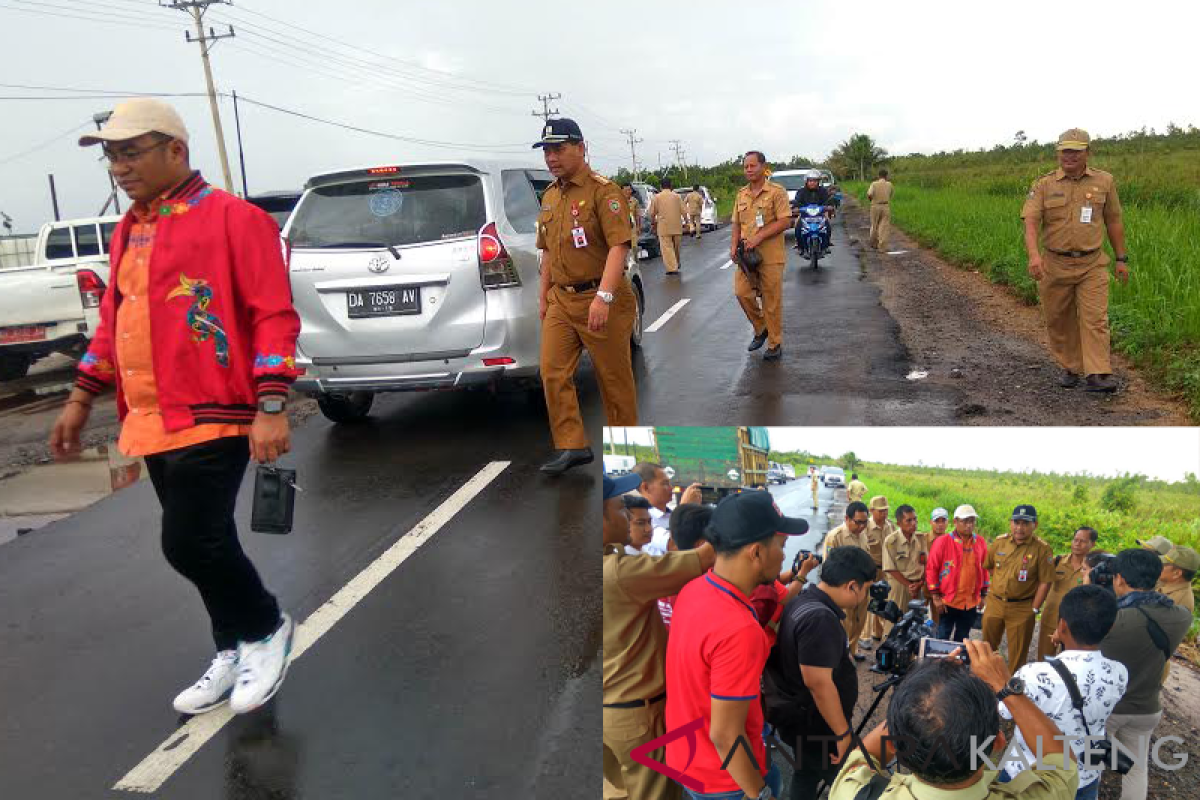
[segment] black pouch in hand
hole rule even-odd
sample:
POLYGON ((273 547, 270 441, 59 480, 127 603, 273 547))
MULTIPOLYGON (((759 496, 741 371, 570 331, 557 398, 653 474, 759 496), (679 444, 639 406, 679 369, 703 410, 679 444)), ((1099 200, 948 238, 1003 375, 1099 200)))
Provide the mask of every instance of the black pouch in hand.
POLYGON ((256 472, 251 521, 251 529, 256 532, 276 534, 287 534, 292 530, 295 498, 295 470, 284 469, 273 465, 260 465, 256 472))

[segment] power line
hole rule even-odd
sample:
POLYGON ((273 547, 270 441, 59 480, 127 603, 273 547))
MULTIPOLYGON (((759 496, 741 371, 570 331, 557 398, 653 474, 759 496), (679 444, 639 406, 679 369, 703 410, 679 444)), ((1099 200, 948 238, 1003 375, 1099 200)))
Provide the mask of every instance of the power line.
POLYGON ((137 27, 142 28, 149 27, 170 30, 169 26, 149 23, 142 21, 127 21, 102 17, 84 16, 25 8, 0 5, 0 10, 14 11, 20 13, 33 14, 58 18, 72 19, 97 23, 129 27, 137 27))
POLYGON ((73 135, 86 128, 90 127, 91 123, 90 121, 75 126, 68 130, 54 136, 27 149, 6 158, 0 159, 0 165, 6 164, 42 149, 60 140, 73 135))

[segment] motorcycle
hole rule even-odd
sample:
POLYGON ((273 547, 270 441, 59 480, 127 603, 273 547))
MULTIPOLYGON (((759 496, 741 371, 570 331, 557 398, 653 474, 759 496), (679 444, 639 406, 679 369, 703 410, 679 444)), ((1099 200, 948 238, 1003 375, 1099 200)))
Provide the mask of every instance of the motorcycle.
POLYGON ((824 253, 824 243, 829 224, 825 214, 825 208, 817 204, 810 204, 800 207, 799 212, 799 218, 796 228, 796 238, 797 246, 803 258, 809 261, 814 269, 818 268, 819 259, 824 253))

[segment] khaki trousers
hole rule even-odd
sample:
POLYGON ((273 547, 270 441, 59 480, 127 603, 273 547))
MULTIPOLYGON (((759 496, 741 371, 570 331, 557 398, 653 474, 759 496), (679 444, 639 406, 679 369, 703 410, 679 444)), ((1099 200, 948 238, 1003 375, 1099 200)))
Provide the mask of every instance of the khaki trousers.
POLYGON ((1109 325, 1108 320, 1108 293, 1109 279, 1106 256, 1099 252, 1088 262, 1078 264, 1079 259, 1067 259, 1046 251, 1043 255, 1045 274, 1039 285, 1039 293, 1052 354, 1063 369, 1082 375, 1111 374, 1109 325))
POLYGON ((681 234, 659 234, 659 241, 663 259, 668 273, 672 273, 678 271, 680 266, 680 260, 681 234))
POLYGON ((783 332, 782 309, 782 300, 784 263, 760 265, 754 282, 747 278, 740 268, 734 268, 734 292, 743 311, 752 325, 756 335, 761 334, 765 329, 768 333, 768 346, 773 347, 781 345, 783 332), (761 297, 761 310, 757 299, 761 297))
POLYGON ((542 380, 555 449, 582 449, 590 445, 581 416, 575 383, 575 374, 584 349, 588 351, 601 393, 608 425, 637 425, 637 398, 632 369, 630 339, 636 314, 636 300, 628 282, 623 281, 616 292, 605 329, 595 333, 588 329, 588 310, 596 295, 594 291, 574 295, 555 285, 549 292, 547 313, 542 325, 540 359, 542 380))
MULTIPOLYGON (((907 606, 910 601, 923 598, 924 591, 919 592, 915 598, 910 591, 907 583, 899 582, 889 575, 887 579, 891 589, 889 595, 889 600, 895 603, 901 609, 902 614, 907 613, 907 606)), ((894 624, 885 621, 883 628, 885 637, 890 634, 894 624)))
POLYGON ((1001 641, 1007 634, 1008 644, 1008 666, 1011 674, 1026 663, 1035 625, 1035 619, 1032 607, 1032 598, 1018 601, 1007 602, 989 594, 982 621, 982 637, 994 650, 998 650, 1001 641))
POLYGON ((870 222, 869 245, 878 250, 886 250, 886 245, 890 230, 890 205, 884 204, 870 206, 870 222))
MULTIPOLYGON (((606 782, 619 791, 623 789, 629 800, 678 800, 683 792, 680 785, 666 776, 635 762, 629 755, 633 749, 665 734, 665 698, 652 706, 628 709, 602 708, 603 722, 604 775, 606 782)), ((665 760, 665 747, 651 752, 649 757, 660 763, 665 760)))
POLYGON ((1051 635, 1057 627, 1059 617, 1060 605, 1063 595, 1058 595, 1051 591, 1044 602, 1039 627, 1037 656, 1040 661, 1055 656, 1055 649, 1051 641, 1051 635))
POLYGON ((869 598, 852 609, 846 611, 846 616, 843 620, 843 626, 849 642, 849 648, 852 655, 858 653, 858 644, 866 624, 866 618, 869 614, 868 610, 869 598))
MULTIPOLYGON (((868 626, 870 630, 870 636, 877 639, 882 639, 885 633, 885 620, 881 617, 875 614, 869 614, 870 618, 868 626)), ((885 575, 881 568, 877 567, 876 581, 883 580, 885 575)), ((890 625, 887 629, 890 630, 890 625)))
POLYGON ((701 218, 699 214, 688 215, 689 225, 695 238, 699 239, 702 235, 702 231, 701 218))

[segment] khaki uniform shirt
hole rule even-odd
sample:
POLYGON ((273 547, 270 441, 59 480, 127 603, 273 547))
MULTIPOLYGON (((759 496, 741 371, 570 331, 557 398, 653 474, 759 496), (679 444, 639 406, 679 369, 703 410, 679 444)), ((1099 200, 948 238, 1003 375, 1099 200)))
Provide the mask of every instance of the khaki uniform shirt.
POLYGON ((1054 557, 1051 546, 1034 533, 1024 544, 1017 545, 1009 534, 1002 534, 988 548, 983 567, 990 572, 990 593, 1007 601, 1021 601, 1033 598, 1041 583, 1053 583, 1055 579, 1054 557), (1022 569, 1025 573, 1025 581, 1020 580, 1022 569))
POLYGON ((649 212, 653 221, 656 221, 656 231, 659 236, 682 235, 682 221, 683 211, 682 200, 678 194, 672 190, 662 190, 655 194, 651 201, 649 212))
POLYGON ((847 489, 847 494, 849 502, 860 502, 867 492, 867 487, 860 480, 852 480, 847 489))
POLYGON ((686 196, 685 205, 686 210, 689 215, 701 215, 703 208, 703 195, 695 191, 693 191, 686 196))
POLYGON ((1114 180, 1111 174, 1088 167, 1078 179, 1069 179, 1060 168, 1037 179, 1027 197, 1021 215, 1023 219, 1033 219, 1041 225, 1043 246, 1052 251, 1085 251, 1098 249, 1103 245, 1106 223, 1117 222, 1121 220, 1121 208, 1114 180), (1083 222, 1084 208, 1091 206, 1090 222, 1083 222))
POLYGON ((887 571, 892 570, 900 572, 909 581, 921 580, 924 584, 926 564, 930 547, 929 532, 915 531, 911 539, 907 539, 901 531, 896 530, 885 539, 883 551, 883 569, 887 571))
POLYGON ((1179 583, 1167 584, 1158 583, 1155 590, 1161 593, 1172 600, 1175 604, 1185 608, 1194 614, 1194 595, 1191 586, 1188 582, 1177 582, 1179 583))
MULTIPOLYGON (((1073 800, 1078 787, 1078 774, 1075 758, 1064 758, 1064 754, 1055 753, 1042 756, 1041 763, 1048 768, 1044 770, 1023 770, 1010 783, 1000 783, 996 780, 1000 772, 985 769, 979 781, 970 787, 956 790, 947 790, 924 783, 911 774, 894 774, 882 796, 890 800, 983 800, 1017 798, 1024 800, 1073 800)), ((847 755, 845 765, 838 775, 828 795, 828 800, 855 800, 861 790, 869 784, 874 771, 858 748, 847 755)), ((872 763, 878 758, 877 754, 872 757, 872 763)))
POLYGON ((890 203, 894 189, 893 185, 890 181, 883 179, 878 179, 871 184, 868 189, 867 196, 872 205, 885 205, 890 203))
POLYGON ((603 703, 614 703, 651 699, 665 691, 665 668, 667 630, 657 606, 657 599, 677 594, 690 580, 703 574, 700 556, 696 551, 676 551, 662 556, 626 555, 622 549, 614 546, 605 550, 603 561, 603 703))
POLYGON ((550 281, 556 285, 574 284, 601 279, 610 248, 631 242, 627 203, 619 187, 606 178, 595 173, 587 165, 568 181, 557 180, 547 188, 543 196, 536 246, 545 252, 541 268, 550 270, 550 281), (576 247, 572 230, 577 227, 582 228, 586 242, 583 247, 576 247))
POLYGON ((1077 570, 1072 566, 1069 553, 1059 557, 1054 567, 1054 575, 1047 601, 1048 604, 1052 598, 1059 600, 1070 590, 1083 583, 1083 579, 1086 569, 1086 565, 1077 570))
POLYGON ((877 526, 873 518, 868 521, 866 532, 870 553, 875 561, 877 567, 881 567, 883 563, 883 544, 888 537, 897 530, 892 524, 891 520, 885 520, 884 526, 877 526))
POLYGON ((869 547, 865 530, 857 535, 852 534, 844 523, 830 531, 827 535, 824 544, 826 558, 830 550, 835 547, 844 546, 855 546, 869 552, 869 547))
MULTIPOLYGON (((735 198, 733 216, 733 220, 740 225, 742 237, 748 239, 777 220, 791 220, 791 213, 786 189, 781 185, 767 180, 757 195, 753 194, 749 185, 742 187, 735 198), (756 224, 760 215, 762 220, 762 226, 756 224)), ((782 232, 763 242, 757 248, 765 264, 785 265, 786 259, 784 233, 782 232)))

